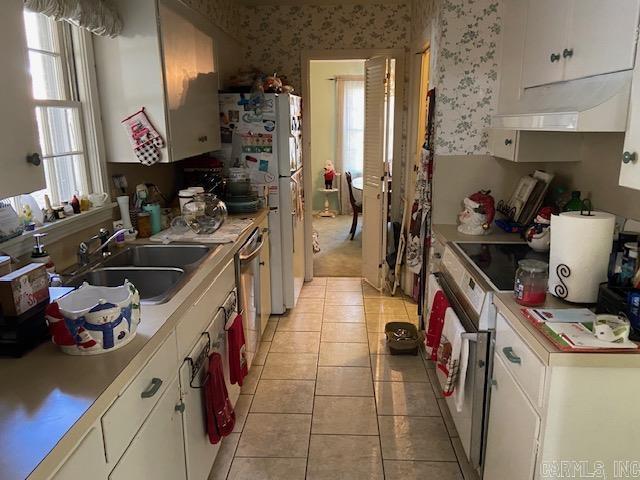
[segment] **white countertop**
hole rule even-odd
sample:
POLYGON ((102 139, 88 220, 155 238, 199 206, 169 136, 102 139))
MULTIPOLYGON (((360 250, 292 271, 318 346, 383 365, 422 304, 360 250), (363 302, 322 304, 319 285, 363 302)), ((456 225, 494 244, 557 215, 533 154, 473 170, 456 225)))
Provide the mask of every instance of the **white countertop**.
MULTIPOLYGON (((32 479, 46 478, 56 467, 61 458, 67 455, 134 376, 144 365, 176 326, 180 319, 202 291, 231 259, 253 229, 249 226, 235 243, 222 245, 200 265, 188 281, 169 302, 159 305, 143 305, 141 309, 141 321, 135 338, 127 345, 108 354, 82 357, 63 354, 51 343, 42 344, 20 359, 0 358, 0 476, 2 480, 23 479, 30 475, 32 479)), ((244 214, 243 218, 253 218, 255 227, 266 217, 268 211, 264 210, 255 214, 244 214)))

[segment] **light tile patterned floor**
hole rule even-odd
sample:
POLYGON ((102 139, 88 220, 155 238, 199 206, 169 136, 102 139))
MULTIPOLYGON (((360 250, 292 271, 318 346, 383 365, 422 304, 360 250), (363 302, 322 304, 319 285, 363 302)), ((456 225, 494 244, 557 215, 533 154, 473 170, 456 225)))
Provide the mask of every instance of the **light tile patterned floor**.
POLYGON ((223 440, 210 480, 304 480, 344 479, 431 480, 463 480, 450 436, 457 436, 449 418, 441 416, 445 405, 433 383, 435 377, 421 357, 389 355, 384 338, 384 325, 390 321, 417 321, 417 308, 414 302, 381 294, 356 278, 317 278, 303 288, 297 307, 284 316, 273 316, 265 332, 256 361, 242 390, 242 395, 236 407, 237 421, 234 433, 223 440))

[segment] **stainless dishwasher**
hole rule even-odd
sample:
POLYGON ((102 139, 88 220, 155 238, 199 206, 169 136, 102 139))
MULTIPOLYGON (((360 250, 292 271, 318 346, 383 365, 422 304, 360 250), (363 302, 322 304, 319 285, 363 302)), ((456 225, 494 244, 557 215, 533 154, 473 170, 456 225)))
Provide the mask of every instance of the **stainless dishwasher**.
POLYGON ((260 319, 257 313, 260 302, 260 290, 259 286, 260 276, 260 253, 264 244, 264 239, 258 228, 256 228, 235 256, 236 280, 240 298, 239 307, 243 317, 243 326, 245 337, 248 366, 251 367, 253 358, 258 348, 261 334, 260 319))

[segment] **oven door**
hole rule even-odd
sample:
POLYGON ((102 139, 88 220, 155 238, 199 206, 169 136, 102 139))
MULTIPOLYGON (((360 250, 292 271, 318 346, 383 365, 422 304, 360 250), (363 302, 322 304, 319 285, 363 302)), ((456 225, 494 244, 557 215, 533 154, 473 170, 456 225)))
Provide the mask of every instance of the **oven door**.
POLYGON ((460 301, 460 296, 452 282, 443 274, 436 274, 437 279, 452 308, 465 329, 464 337, 469 343, 469 355, 464 386, 464 398, 459 411, 457 406, 458 392, 445 399, 468 460, 474 468, 481 472, 484 454, 485 422, 485 414, 487 410, 488 394, 488 378, 491 343, 491 332, 477 329, 468 312, 460 301))

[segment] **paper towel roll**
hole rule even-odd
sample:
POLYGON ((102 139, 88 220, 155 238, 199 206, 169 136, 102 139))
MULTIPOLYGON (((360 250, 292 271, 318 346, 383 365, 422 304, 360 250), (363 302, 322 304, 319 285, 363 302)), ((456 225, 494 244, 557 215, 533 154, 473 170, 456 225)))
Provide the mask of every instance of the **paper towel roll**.
POLYGON ((602 212, 593 212, 589 215, 583 215, 579 212, 566 212, 559 215, 553 215, 551 221, 551 240, 549 270, 549 293, 574 303, 593 303, 597 301, 599 284, 607 280, 607 272, 609 257, 612 247, 615 219, 614 215, 602 212))

